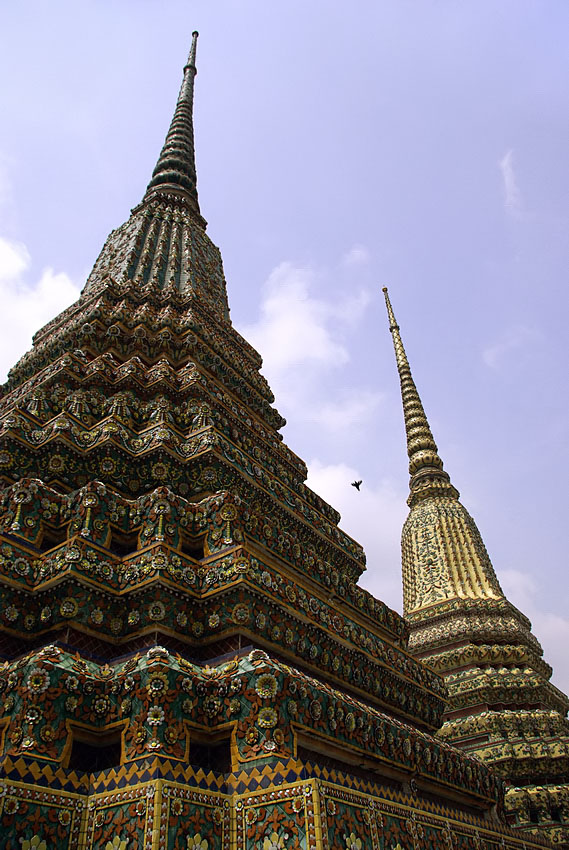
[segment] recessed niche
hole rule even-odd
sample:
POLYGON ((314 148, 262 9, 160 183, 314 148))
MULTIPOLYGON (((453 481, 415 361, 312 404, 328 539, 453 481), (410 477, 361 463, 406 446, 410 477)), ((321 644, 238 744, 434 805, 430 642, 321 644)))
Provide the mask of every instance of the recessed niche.
POLYGON ((121 729, 115 729, 111 731, 107 731, 100 735, 82 730, 72 729, 73 738, 68 766, 71 769, 92 773, 120 766, 122 750, 121 729))
POLYGON ((202 560, 205 556, 204 545, 204 537, 200 538, 182 538, 181 550, 182 554, 186 555, 196 561, 202 560))

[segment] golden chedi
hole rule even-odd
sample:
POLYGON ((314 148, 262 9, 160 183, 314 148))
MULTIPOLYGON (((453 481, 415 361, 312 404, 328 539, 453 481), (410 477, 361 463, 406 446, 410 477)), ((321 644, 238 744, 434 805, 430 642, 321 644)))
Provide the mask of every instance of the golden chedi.
POLYGON ((439 737, 484 760, 507 782, 506 809, 517 828, 548 836, 557 846, 569 847, 569 723, 567 719, 568 698, 549 681, 552 670, 542 657, 542 648, 532 632, 529 620, 505 597, 476 524, 463 505, 443 466, 414 382, 386 288, 384 292, 401 387, 410 474, 409 514, 402 530, 402 559, 404 614, 410 628, 409 648, 413 654, 445 677, 449 699, 439 737))

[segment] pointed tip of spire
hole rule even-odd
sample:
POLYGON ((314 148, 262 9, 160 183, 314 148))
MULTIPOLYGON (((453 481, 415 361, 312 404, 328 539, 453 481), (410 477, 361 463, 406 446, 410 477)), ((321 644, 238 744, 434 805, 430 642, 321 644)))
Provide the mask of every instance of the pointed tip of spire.
POLYGON ((184 71, 189 67, 193 68, 195 73, 197 74, 197 70, 195 64, 197 48, 197 40, 199 36, 199 32, 195 29, 192 33, 192 41, 191 46, 186 65, 184 71))
POLYGON ((204 227, 205 223, 200 214, 197 191, 197 180, 195 163, 193 115, 194 79, 197 73, 196 64, 197 39, 199 34, 197 30, 192 33, 191 47, 183 72, 183 80, 173 118, 144 198, 145 202, 159 193, 172 193, 184 201, 204 227))
POLYGON ((392 336, 401 388, 409 462, 409 470, 411 477, 410 486, 411 492, 409 500, 410 505, 417 499, 422 499, 429 495, 444 492, 454 498, 458 498, 458 491, 451 485, 449 476, 443 469, 443 465, 411 373, 410 367, 387 291, 387 287, 383 287, 389 322, 389 328, 392 336))
POLYGON ((395 330, 399 331, 399 327, 395 319, 391 303, 389 298, 388 289, 385 285, 382 289, 384 294, 385 300, 389 321, 389 328, 391 333, 395 330))

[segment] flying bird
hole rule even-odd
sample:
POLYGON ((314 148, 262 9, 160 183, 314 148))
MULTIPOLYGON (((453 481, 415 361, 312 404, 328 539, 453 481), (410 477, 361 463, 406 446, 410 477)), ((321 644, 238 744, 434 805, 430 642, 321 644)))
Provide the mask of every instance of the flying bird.
POLYGON ((358 491, 360 491, 360 487, 362 483, 362 480, 360 480, 352 482, 351 486, 355 487, 358 491))

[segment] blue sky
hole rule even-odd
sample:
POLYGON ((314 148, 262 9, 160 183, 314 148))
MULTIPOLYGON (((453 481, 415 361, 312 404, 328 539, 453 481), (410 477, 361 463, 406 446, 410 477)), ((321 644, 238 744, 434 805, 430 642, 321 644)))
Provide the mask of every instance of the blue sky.
POLYGON ((233 322, 260 349, 279 410, 288 418, 284 440, 310 464, 309 483, 342 512, 342 526, 365 546, 369 562, 364 584, 401 611, 399 535, 406 512, 407 468, 399 389, 380 287, 388 285, 415 378, 445 465, 480 528, 505 592, 531 619, 560 686, 569 691, 569 590, 566 575, 566 470, 568 459, 567 352, 569 240, 569 98, 566 41, 569 7, 565 1, 489 0, 363 0, 349 5, 331 0, 108 2, 21 2, 3 8, 0 111, 0 366, 5 372, 30 343, 31 333, 76 296, 107 235, 142 197, 171 117, 193 28, 200 29, 196 91, 196 148, 201 208, 224 258, 233 322), (355 476, 365 481, 360 494, 349 485, 355 476))

